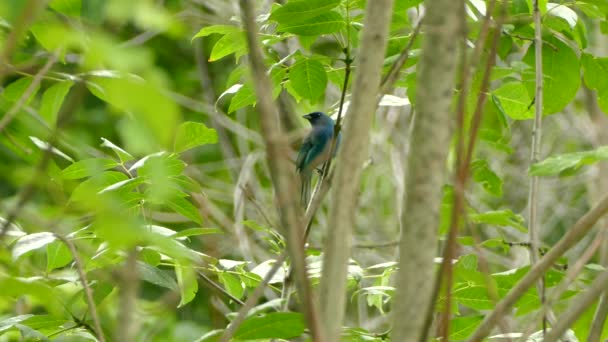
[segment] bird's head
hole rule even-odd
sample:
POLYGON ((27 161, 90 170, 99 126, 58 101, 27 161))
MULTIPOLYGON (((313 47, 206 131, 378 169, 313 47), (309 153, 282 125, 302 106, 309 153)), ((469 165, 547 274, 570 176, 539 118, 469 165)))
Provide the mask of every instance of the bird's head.
POLYGON ((313 112, 302 116, 309 121, 312 126, 323 125, 334 125, 334 122, 332 118, 325 114, 321 112, 313 112))

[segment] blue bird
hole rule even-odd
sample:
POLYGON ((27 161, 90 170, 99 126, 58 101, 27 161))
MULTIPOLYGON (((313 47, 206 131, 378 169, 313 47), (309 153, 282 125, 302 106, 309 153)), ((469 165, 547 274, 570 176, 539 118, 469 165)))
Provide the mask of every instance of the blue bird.
POLYGON ((329 151, 333 138, 335 125, 334 120, 327 115, 321 112, 313 112, 302 116, 309 121, 313 129, 304 140, 297 157, 296 164, 296 171, 299 173, 301 181, 301 201, 303 206, 306 207, 309 201, 311 188, 312 171, 335 155, 337 149, 341 139, 341 133, 339 133, 335 144, 333 154, 329 151))

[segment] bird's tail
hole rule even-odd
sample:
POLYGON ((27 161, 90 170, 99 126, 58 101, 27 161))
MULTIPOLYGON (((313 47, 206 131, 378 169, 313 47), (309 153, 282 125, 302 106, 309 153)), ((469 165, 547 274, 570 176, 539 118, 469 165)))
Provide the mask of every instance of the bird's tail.
POLYGON ((301 205, 305 208, 307 207, 310 199, 312 173, 310 172, 304 172, 300 174, 301 184, 301 205))

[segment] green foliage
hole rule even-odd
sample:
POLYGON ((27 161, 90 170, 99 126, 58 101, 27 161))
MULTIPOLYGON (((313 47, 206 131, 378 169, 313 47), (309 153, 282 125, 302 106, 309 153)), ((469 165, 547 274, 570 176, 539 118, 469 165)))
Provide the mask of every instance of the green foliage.
POLYGON ((583 166, 593 164, 608 159, 608 148, 606 145, 595 150, 590 151, 569 153, 552 156, 531 166, 529 173, 532 175, 539 176, 549 176, 553 175, 568 176, 577 173, 583 166))
MULTIPOLYGON (((0 131, 0 227, 11 217, 0 254, 0 338, 7 340, 98 340, 76 262, 82 265, 107 341, 120 329, 122 290, 130 285, 137 285, 136 314, 141 325, 136 338, 158 341, 217 341, 241 306, 231 297, 247 300, 285 249, 284 230, 276 214, 272 183, 264 163, 265 150, 260 142, 255 83, 250 74, 246 35, 234 2, 227 1, 77 0, 50 0, 33 11, 30 1, 0 0, 0 44, 7 68, 0 68, 0 121, 12 116, 0 131), (121 275, 135 273, 137 284, 124 284, 121 275), (58 59, 41 72, 52 54, 58 59), (74 255, 65 240, 76 247, 74 255)), ((540 190, 573 211, 550 210, 541 217, 543 246, 555 241, 588 205, 590 191, 581 186, 584 166, 606 162, 608 151, 604 145, 589 151, 595 133, 566 126, 583 119, 580 75, 603 111, 608 113, 608 58, 596 55, 602 32, 607 33, 608 2, 601 0, 541 1, 543 44, 543 111, 550 143, 543 140, 543 160, 527 169, 530 129, 535 110, 536 79, 531 0, 508 1, 508 16, 500 33, 499 46, 472 160, 458 239, 460 255, 454 264, 449 341, 467 340, 492 308, 530 271, 528 266, 514 268, 512 258, 526 249, 518 244, 528 229, 524 216, 529 176, 570 176, 572 189, 540 190), (575 131, 585 131, 585 138, 572 138, 575 131)), ((370 162, 365 168, 354 233, 356 247, 348 264, 344 341, 388 341, 391 328, 383 323, 394 308, 396 266, 393 240, 398 236, 400 196, 404 153, 412 113, 416 112, 417 66, 428 30, 423 28, 411 48, 392 95, 381 98, 371 134, 370 162), (360 241, 380 243, 373 249, 360 241)), ((358 46, 368 0, 288 0, 275 3, 255 18, 272 86, 272 98, 281 104, 281 123, 290 129, 290 147, 296 148, 300 138, 298 118, 284 117, 284 113, 335 112, 342 90, 349 99, 352 85, 343 90, 346 56, 353 58, 351 81, 358 78, 358 64, 366 55, 358 46)), ((237 330, 234 341, 309 338, 303 314, 283 310, 287 300, 279 298, 289 261, 272 277, 264 295, 237 330)), ((423 0, 395 0, 383 70, 385 75, 410 40, 423 0)), ((316 292, 322 273, 328 207, 322 206, 316 214, 307 252, 308 275, 316 292)), ((605 266, 592 258, 553 307, 559 316, 605 266)), ((488 39, 470 81, 462 133, 468 138, 489 52, 488 39)), ((513 328, 520 332, 542 306, 535 289, 529 289, 515 305, 513 328)), ((487 1, 467 1, 467 57, 478 40, 487 1)), ((445 184, 439 214, 442 245, 451 224, 455 192, 450 179, 445 184)), ((588 336, 595 305, 581 316, 572 329, 580 341, 588 336)), ((557 265, 543 277, 549 293, 566 277, 557 265)), ((447 299, 443 290, 435 309, 444 311, 447 299)), ((496 7, 491 23, 496 23, 500 11, 496 7)), ((453 169, 453 157, 445 165, 453 169)))

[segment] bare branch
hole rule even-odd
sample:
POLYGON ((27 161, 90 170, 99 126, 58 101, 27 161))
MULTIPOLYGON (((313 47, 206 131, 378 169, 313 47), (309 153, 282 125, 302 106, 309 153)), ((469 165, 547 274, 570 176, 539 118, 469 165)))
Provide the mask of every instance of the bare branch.
POLYGON ((93 298, 93 291, 89 285, 83 265, 75 246, 70 240, 58 234, 54 235, 60 240, 67 246, 71 253, 74 260, 81 284, 83 286, 85 297, 94 326, 97 339, 101 342, 105 342, 105 337, 102 329, 97 311, 95 302, 93 298))

